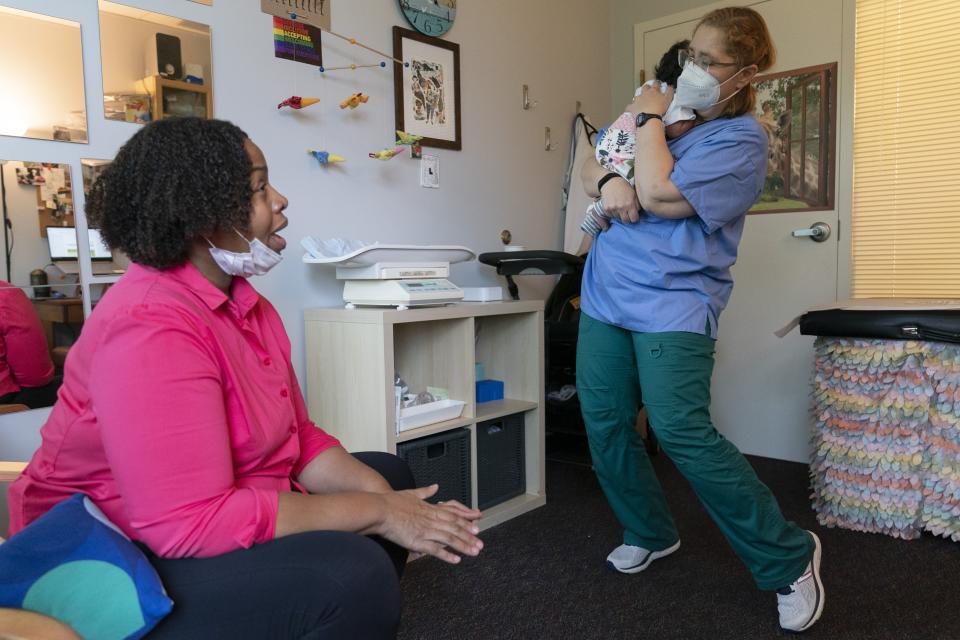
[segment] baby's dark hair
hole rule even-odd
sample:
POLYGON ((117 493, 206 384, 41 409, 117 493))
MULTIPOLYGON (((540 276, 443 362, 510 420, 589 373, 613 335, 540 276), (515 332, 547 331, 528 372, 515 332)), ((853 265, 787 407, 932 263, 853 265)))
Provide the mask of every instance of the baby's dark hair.
POLYGON ((656 65, 654 74, 656 79, 676 88, 677 80, 682 72, 682 68, 679 62, 679 52, 689 46, 689 40, 684 40, 674 43, 670 48, 663 56, 658 64, 656 65))
POLYGON ((244 145, 247 135, 230 122, 195 118, 174 118, 155 121, 145 126, 123 145, 113 161, 94 183, 86 200, 86 211, 90 224, 99 228, 108 246, 123 251, 134 262, 160 269, 172 267, 186 261, 193 241, 222 229, 247 229, 249 221, 252 191, 250 184, 252 164, 244 145))

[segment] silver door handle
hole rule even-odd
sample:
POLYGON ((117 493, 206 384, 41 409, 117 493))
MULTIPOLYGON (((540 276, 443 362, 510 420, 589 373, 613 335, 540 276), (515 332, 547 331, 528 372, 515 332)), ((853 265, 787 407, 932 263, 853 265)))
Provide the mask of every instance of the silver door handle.
POLYGON ((831 229, 830 225, 824 222, 818 222, 813 224, 810 228, 794 230, 791 235, 794 237, 807 237, 816 242, 824 242, 831 236, 831 229))

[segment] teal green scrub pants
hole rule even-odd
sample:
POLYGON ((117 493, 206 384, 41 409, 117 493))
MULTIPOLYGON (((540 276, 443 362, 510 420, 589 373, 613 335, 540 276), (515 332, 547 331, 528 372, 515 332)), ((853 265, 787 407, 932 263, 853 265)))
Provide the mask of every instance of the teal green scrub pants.
POLYGON ((595 471, 611 507, 624 528, 624 543, 658 551, 674 545, 680 539, 664 496, 634 425, 641 395, 652 428, 663 449, 690 484, 739 557, 747 565, 760 589, 773 590, 789 585, 803 573, 813 554, 813 537, 784 518, 771 491, 759 479, 739 450, 714 429, 710 415, 710 385, 714 362, 714 340, 705 335, 684 332, 639 333, 612 326, 581 313, 577 353, 577 387, 595 471))

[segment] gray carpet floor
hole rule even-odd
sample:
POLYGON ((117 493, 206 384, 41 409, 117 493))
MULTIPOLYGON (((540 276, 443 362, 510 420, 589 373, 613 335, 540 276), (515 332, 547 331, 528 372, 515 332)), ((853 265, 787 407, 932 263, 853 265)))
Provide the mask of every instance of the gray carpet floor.
MULTIPOLYGON (((663 453, 653 459, 681 534, 682 548, 672 556, 655 562, 646 572, 630 576, 614 573, 605 567, 606 554, 621 542, 621 531, 602 494, 585 450, 574 449, 548 455, 547 505, 482 533, 485 548, 479 557, 452 566, 428 557, 409 563, 403 583, 404 610, 399 637, 403 639, 528 639, 551 638, 606 639, 725 639, 772 638, 790 636, 778 628, 775 594, 757 591, 746 568, 737 559, 680 474, 663 453)), ((810 505, 806 465, 749 457, 760 478, 774 491, 787 518, 818 533, 824 546, 823 575, 826 595, 824 617, 803 637, 838 639, 960 639, 960 543, 930 536, 911 541, 818 526, 810 505)))

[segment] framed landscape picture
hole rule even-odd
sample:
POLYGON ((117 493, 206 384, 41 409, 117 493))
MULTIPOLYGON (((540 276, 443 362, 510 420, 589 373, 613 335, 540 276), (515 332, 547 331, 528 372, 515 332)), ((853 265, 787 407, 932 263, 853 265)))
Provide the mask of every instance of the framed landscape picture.
POLYGON ((767 174, 760 200, 751 208, 750 213, 833 210, 835 200, 836 112, 836 62, 757 77, 752 81, 757 93, 755 115, 768 134, 769 144, 767 174))

